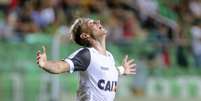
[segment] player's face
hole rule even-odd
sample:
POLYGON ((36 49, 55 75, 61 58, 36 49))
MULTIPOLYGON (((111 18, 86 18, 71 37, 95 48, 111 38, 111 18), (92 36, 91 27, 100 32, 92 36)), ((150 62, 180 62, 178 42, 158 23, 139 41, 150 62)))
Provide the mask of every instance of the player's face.
POLYGON ((101 25, 100 20, 92 20, 90 19, 87 23, 88 27, 91 28, 95 37, 99 37, 103 36, 107 34, 107 30, 101 25))

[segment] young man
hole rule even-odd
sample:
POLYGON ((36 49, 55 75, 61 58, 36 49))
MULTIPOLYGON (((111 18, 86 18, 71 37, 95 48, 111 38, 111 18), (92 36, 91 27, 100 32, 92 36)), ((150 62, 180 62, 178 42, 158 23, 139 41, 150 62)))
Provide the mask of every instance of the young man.
POLYGON ((39 66, 40 67, 46 71, 50 73, 57 74, 65 72, 69 72, 71 73, 75 71, 79 71, 80 79, 80 83, 79 88, 77 94, 77 101, 113 101, 114 99, 117 86, 117 83, 119 75, 135 74, 136 68, 135 69, 136 64, 133 63, 133 58, 132 60, 128 60, 128 55, 124 58, 122 66, 118 67, 115 67, 115 62, 111 53, 106 50, 106 43, 105 45, 106 40, 107 32, 105 28, 100 24, 100 21, 96 21, 88 18, 77 18, 71 27, 71 31, 72 37, 75 42, 83 47, 72 54, 70 57, 60 61, 51 61, 47 60, 46 51, 44 46, 43 49, 43 53, 39 52, 38 50, 37 57, 37 62, 39 66))

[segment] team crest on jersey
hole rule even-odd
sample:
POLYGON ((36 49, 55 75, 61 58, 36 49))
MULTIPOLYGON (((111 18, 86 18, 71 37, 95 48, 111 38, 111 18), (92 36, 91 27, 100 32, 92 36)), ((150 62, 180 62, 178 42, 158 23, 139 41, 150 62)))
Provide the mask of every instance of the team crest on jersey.
POLYGON ((99 89, 106 91, 112 92, 116 92, 117 88, 117 81, 107 81, 102 79, 98 81, 98 85, 97 83, 99 89))

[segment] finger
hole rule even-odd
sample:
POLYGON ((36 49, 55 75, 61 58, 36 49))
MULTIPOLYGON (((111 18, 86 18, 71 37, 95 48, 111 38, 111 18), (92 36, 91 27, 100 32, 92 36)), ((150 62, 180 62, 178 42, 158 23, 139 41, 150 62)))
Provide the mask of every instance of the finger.
POLYGON ((129 70, 132 71, 136 71, 136 68, 131 67, 129 70))
POLYGON ((37 57, 40 53, 40 50, 38 50, 37 55, 37 57))
POLYGON ((128 61, 128 64, 130 64, 134 62, 134 59, 132 59, 128 61))
POLYGON ((136 69, 130 69, 130 72, 136 72, 136 69))
POLYGON ((133 67, 129 68, 132 69, 136 71, 137 68, 133 67))
POLYGON ((131 64, 130 67, 135 68, 136 66, 136 64, 131 64))
POLYGON ((42 48, 43 48, 43 53, 46 53, 46 49, 44 45, 42 48))
POLYGON ((38 63, 36 64, 39 64, 39 60, 35 61, 38 63))
POLYGON ((40 61, 40 57, 37 57, 36 62, 39 62, 40 61))
POLYGON ((36 58, 37 60, 40 56, 41 58, 40 50, 37 54, 36 58))
POLYGON ((132 70, 129 72, 136 73, 136 70, 132 70))
POLYGON ((132 74, 136 74, 136 72, 132 72, 132 74))
POLYGON ((136 72, 130 72, 127 74, 131 75, 136 74, 136 72))
POLYGON ((37 60, 41 59, 40 58, 40 56, 37 56, 37 60))
POLYGON ((124 59, 124 63, 127 62, 128 58, 128 55, 126 55, 124 59))

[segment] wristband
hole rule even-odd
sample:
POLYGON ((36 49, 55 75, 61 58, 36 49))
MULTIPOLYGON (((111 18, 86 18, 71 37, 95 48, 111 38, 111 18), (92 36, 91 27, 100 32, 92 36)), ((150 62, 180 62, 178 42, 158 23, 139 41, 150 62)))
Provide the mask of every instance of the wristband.
POLYGON ((73 73, 74 69, 74 65, 72 61, 69 59, 65 59, 64 61, 68 63, 70 67, 70 68, 69 72, 72 73, 73 73))
POLYGON ((120 67, 117 67, 120 75, 123 75, 125 70, 123 66, 118 66, 120 67))

